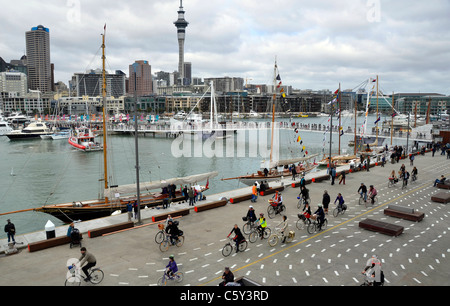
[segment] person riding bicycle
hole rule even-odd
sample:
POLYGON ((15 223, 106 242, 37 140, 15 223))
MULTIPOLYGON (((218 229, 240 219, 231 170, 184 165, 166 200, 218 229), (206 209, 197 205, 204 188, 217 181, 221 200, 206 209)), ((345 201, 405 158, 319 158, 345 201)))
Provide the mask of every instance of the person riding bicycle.
POLYGON ((364 201, 368 200, 367 199, 367 188, 364 183, 361 183, 361 184, 357 192, 362 196, 364 197, 364 201))
POLYGON ((173 277, 174 275, 178 270, 177 264, 176 263, 174 259, 174 255, 170 255, 169 258, 169 262, 167 266, 166 267, 166 273, 169 277, 173 277))
POLYGON ((418 172, 418 168, 417 170, 416 166, 414 166, 412 171, 411 174, 413 180, 414 182, 417 178, 418 172))
POLYGON ((308 202, 309 202, 310 197, 309 196, 309 189, 307 189, 304 185, 301 189, 301 193, 300 194, 305 204, 308 202))
POLYGON ((246 216, 247 216, 247 221, 253 223, 257 220, 256 214, 254 209, 252 205, 251 206, 250 204, 249 209, 246 216))
POLYGON ((283 215, 282 221, 275 227, 279 228, 283 238, 282 243, 284 243, 286 239, 286 235, 284 234, 286 229, 288 225, 287 218, 287 216, 283 215))
POLYGON ((341 193, 338 193, 338 195, 334 202, 335 205, 337 200, 338 202, 339 200, 338 204, 338 208, 339 207, 341 211, 344 210, 344 206, 343 208, 344 202, 345 202, 343 197, 341 193))
POLYGON ((262 240, 264 236, 265 229, 267 226, 267 222, 265 218, 263 213, 260 213, 260 218, 258 219, 258 223, 259 223, 258 227, 257 227, 261 237, 262 240))
POLYGON ((362 272, 363 275, 364 273, 367 277, 368 282, 375 286, 381 284, 382 282, 382 277, 381 262, 378 258, 377 255, 372 255, 372 257, 367 261, 366 266, 362 272))
POLYGON ((316 217, 318 223, 318 227, 320 231, 325 219, 325 214, 321 203, 318 204, 318 209, 315 211, 313 215, 316 217))
POLYGON ((274 206, 278 211, 280 207, 283 203, 281 202, 283 202, 281 192, 280 194, 277 190, 275 194, 272 198, 273 202, 272 203, 276 206, 274 206))
POLYGON ((236 254, 239 250, 239 244, 245 239, 240 229, 236 223, 233 228, 229 234, 228 233, 227 239, 234 231, 235 236, 233 239, 236 245, 236 254))
POLYGON ((178 238, 180 230, 179 231, 178 226, 173 220, 169 220, 168 222, 168 226, 166 228, 166 233, 169 235, 170 241, 172 245, 176 244, 176 242, 178 238))
POLYGON ((406 187, 407 186, 408 180, 410 176, 409 172, 406 170, 402 173, 403 183, 406 187))
POLYGON ((374 204, 376 195, 377 195, 377 191, 372 184, 371 186, 370 184, 369 194, 370 200, 371 198, 371 203, 374 204))
POLYGON ((392 179, 394 183, 397 183, 398 181, 395 171, 396 170, 392 170, 391 174, 389 178, 391 181, 392 179))
POLYGON ((80 248, 81 256, 79 259, 79 267, 81 267, 83 271, 86 276, 85 281, 89 281, 90 279, 89 273, 88 270, 96 265, 96 260, 95 256, 91 253, 87 252, 87 249, 84 247, 80 248), (86 265, 83 264, 86 263, 86 265))

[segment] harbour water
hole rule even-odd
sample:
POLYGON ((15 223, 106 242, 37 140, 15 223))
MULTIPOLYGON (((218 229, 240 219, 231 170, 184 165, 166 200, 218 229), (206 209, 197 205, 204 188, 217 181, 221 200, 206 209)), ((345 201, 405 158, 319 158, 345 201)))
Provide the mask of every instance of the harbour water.
MULTIPOLYGON (((70 147, 66 140, 45 140, 11 141, 6 137, 0 137, 0 213, 39 207, 44 205, 96 199, 100 196, 103 185, 103 154, 99 152, 86 153, 77 151, 70 147)), ((139 142, 140 182, 152 181, 216 171, 220 174, 209 182, 210 189, 205 195, 218 193, 243 187, 237 180, 223 181, 221 179, 252 173, 260 169, 261 158, 250 156, 247 149, 245 157, 238 157, 237 153, 232 157, 174 157, 172 153, 173 139, 146 137, 140 136, 139 142)), ((135 161, 135 146, 134 137, 113 135, 109 137, 108 161, 110 165, 110 185, 132 184, 136 182, 135 161)), ((298 130, 297 134, 293 128, 280 129, 280 158, 290 158, 303 156, 303 145, 309 154, 321 153, 317 160, 322 158, 322 150, 329 154, 329 132, 324 143, 324 132, 298 130), (303 143, 296 142, 299 135, 303 143)), ((18 234, 42 230, 49 219, 57 226, 62 225, 61 221, 46 214, 35 212, 23 212, 0 217, 4 225, 9 217, 15 225, 18 234)), ((276 121, 291 122, 300 122, 304 124, 328 124, 328 117, 314 117, 310 118, 280 119, 276 121)), ((354 133, 341 136, 341 154, 353 154, 353 148, 348 147, 348 142, 354 138, 354 133)), ((354 119, 349 117, 343 120, 344 130, 354 127, 354 119)), ((238 132, 246 134, 245 143, 236 143, 234 150, 241 146, 247 146, 254 139, 249 139, 249 132, 238 132)), ((333 153, 336 153, 338 144, 338 133, 333 133, 333 153)), ((393 145, 404 145, 407 140, 394 140, 393 145)), ((370 115, 367 128, 373 127, 374 117, 370 115)), ((357 127, 359 128, 365 119, 358 116, 357 127)))

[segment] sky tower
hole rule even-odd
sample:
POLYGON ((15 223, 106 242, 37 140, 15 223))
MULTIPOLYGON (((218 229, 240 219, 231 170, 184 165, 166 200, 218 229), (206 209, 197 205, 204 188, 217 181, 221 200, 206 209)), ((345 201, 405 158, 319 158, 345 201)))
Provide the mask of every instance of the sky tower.
POLYGON ((185 30, 189 23, 184 19, 184 15, 185 11, 183 9, 182 0, 180 0, 180 7, 178 11, 178 20, 174 22, 175 26, 176 26, 178 35, 179 51, 179 63, 178 67, 179 77, 181 80, 181 85, 184 85, 185 74, 184 67, 184 48, 185 34, 185 30))

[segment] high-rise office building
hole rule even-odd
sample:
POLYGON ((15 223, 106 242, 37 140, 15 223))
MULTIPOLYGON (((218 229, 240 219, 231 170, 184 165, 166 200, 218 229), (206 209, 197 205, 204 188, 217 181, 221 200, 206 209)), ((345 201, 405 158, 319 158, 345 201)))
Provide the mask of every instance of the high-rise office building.
POLYGON ((129 66, 129 95, 134 95, 136 88, 136 93, 138 97, 149 95, 153 93, 152 86, 152 82, 151 65, 149 65, 148 61, 144 60, 139 60, 129 66))
POLYGON ((179 85, 184 85, 185 74, 184 57, 184 50, 185 34, 185 30, 189 23, 185 20, 184 15, 185 11, 183 9, 182 0, 180 0, 180 7, 178 11, 178 20, 174 22, 175 25, 177 29, 178 40, 179 46, 179 59, 178 70, 180 82, 179 85))
POLYGON ((28 87, 32 90, 38 90, 43 93, 52 91, 52 71, 50 57, 50 38, 49 29, 39 24, 37 27, 33 27, 31 30, 26 32, 26 50, 28 74, 28 87))

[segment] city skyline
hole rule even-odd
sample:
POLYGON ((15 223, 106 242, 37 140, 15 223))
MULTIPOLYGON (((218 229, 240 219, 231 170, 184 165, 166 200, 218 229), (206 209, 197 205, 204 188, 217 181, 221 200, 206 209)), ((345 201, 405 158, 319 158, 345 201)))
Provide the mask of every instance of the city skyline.
MULTIPOLYGON (((450 3, 439 1, 412 4, 405 1, 392 2, 368 0, 331 2, 327 1, 302 1, 284 0, 276 2, 247 0, 243 3, 235 1, 221 2, 217 1, 184 0, 183 5, 190 26, 185 41, 185 59, 192 63, 192 76, 204 78, 229 76, 247 78, 249 84, 272 84, 274 59, 278 61, 283 84, 300 89, 335 89, 341 84, 343 89, 352 89, 366 79, 379 75, 381 88, 384 92, 435 92, 450 95, 448 84, 450 53, 450 39, 448 14, 450 10, 450 3)), ((0 56, 8 62, 25 54, 25 33, 40 23, 51 31, 51 61, 55 66, 55 82, 62 81, 67 84, 73 74, 101 67, 100 56, 96 53, 101 44, 102 25, 107 24, 107 70, 128 72, 128 66, 138 60, 147 60, 154 72, 165 71, 172 72, 179 69, 177 31, 173 24, 176 19, 180 1, 132 1, 111 3, 104 1, 89 2, 76 0, 39 2, 31 0, 24 3, 18 18, 9 14, 14 6, 7 3, 1 4, 4 8, 0 14, 4 30, 0 35, 0 56)))

